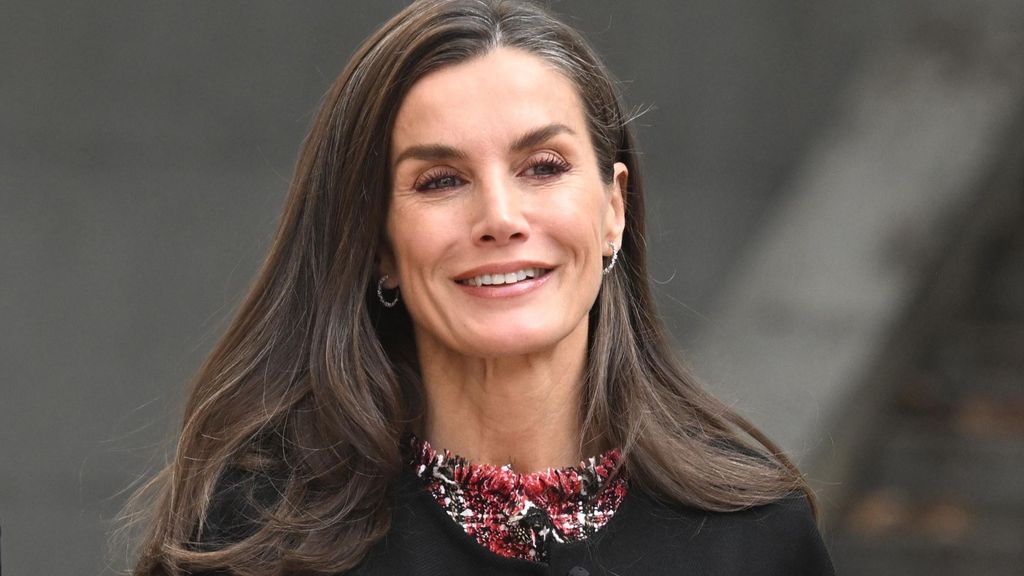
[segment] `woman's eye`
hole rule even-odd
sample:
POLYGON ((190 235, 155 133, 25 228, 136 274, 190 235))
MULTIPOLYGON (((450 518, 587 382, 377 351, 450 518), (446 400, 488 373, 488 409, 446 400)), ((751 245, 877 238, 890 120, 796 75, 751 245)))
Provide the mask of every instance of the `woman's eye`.
POLYGON ((456 175, 452 174, 429 174, 416 183, 415 188, 418 191, 438 190, 456 187, 463 183, 461 179, 456 175))
POLYGON ((569 170, 570 166, 566 161, 554 155, 549 154, 542 156, 531 161, 524 172, 524 175, 530 177, 547 178, 559 175, 569 170))

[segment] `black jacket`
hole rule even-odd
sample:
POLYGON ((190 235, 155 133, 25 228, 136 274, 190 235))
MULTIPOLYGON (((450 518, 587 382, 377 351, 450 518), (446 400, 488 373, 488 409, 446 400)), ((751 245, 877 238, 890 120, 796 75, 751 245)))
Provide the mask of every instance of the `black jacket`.
MULTIPOLYGON (((695 576, 813 576, 835 574, 806 499, 801 495, 740 512, 720 513, 662 505, 635 488, 629 491, 615 514, 594 536, 579 542, 564 544, 552 543, 548 565, 501 557, 482 547, 445 513, 410 469, 405 470, 398 487, 390 532, 376 545, 350 576, 373 576, 396 575, 421 576, 499 575, 638 576, 680 575, 695 576)), ((231 525, 231 497, 212 509, 211 525, 231 525)))
POLYGON ((403 477, 390 533, 371 552, 352 576, 379 576, 397 574, 413 576, 501 575, 638 576, 680 575, 805 576, 832 575, 834 571, 805 498, 798 496, 769 505, 735 513, 713 513, 692 509, 678 509, 662 505, 635 489, 628 492, 616 513, 603 528, 587 540, 565 544, 552 543, 548 565, 500 557, 482 547, 447 515, 411 472, 403 477))

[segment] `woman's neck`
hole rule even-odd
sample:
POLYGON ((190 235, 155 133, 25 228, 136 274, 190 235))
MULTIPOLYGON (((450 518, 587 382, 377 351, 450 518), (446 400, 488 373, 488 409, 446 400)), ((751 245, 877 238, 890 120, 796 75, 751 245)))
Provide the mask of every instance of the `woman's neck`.
POLYGON ((584 455, 580 453, 580 397, 586 354, 586 325, 544 353, 523 356, 486 359, 469 358, 428 342, 418 342, 427 409, 422 435, 435 448, 448 450, 472 462, 502 465, 510 463, 515 471, 524 472, 577 465, 584 455))

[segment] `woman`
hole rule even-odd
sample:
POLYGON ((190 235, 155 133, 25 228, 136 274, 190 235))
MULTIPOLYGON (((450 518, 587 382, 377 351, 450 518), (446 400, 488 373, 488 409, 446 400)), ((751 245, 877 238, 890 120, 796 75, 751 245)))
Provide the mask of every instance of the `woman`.
POLYGON ((819 574, 832 572, 814 522, 808 489, 794 467, 752 426, 706 393, 677 362, 654 310, 646 272, 642 188, 634 146, 616 90, 605 68, 577 33, 532 4, 498 0, 429 0, 414 2, 365 42, 329 92, 302 152, 278 234, 264 269, 232 325, 199 373, 189 399, 180 443, 173 463, 151 483, 153 524, 143 545, 136 574, 819 574))

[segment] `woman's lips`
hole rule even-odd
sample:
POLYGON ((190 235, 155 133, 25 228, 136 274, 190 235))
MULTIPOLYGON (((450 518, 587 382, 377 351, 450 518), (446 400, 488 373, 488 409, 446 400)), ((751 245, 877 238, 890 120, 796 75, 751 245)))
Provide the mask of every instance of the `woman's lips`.
POLYGON ((533 290, 544 284, 550 276, 552 268, 537 266, 509 267, 505 266, 505 270, 497 271, 492 267, 486 272, 479 272, 473 271, 469 274, 464 274, 455 281, 463 290, 475 296, 494 298, 517 296, 533 290))
POLYGON ((510 285, 530 279, 538 278, 548 272, 546 268, 526 267, 512 271, 503 273, 497 272, 481 274, 460 280, 456 280, 461 284, 476 287, 485 286, 510 285))

